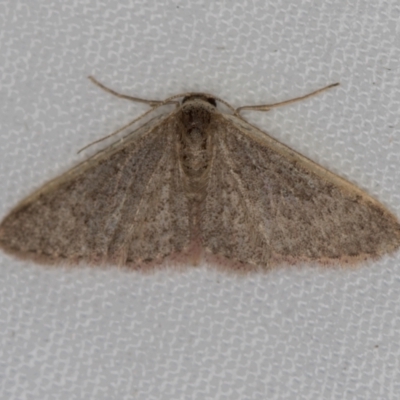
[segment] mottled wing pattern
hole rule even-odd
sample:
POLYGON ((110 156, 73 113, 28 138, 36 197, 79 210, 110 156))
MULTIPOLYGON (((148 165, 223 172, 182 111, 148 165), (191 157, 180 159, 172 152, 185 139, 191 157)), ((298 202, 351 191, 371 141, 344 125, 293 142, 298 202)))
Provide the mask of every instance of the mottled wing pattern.
POLYGON ((176 120, 171 117, 154 126, 145 126, 125 138, 123 142, 112 146, 44 186, 18 206, 5 218, 0 228, 0 245, 7 251, 22 257, 50 263, 64 261, 74 263, 81 260, 94 264, 108 262, 121 265, 151 262, 155 257, 158 261, 171 254, 180 251, 188 244, 189 233, 187 204, 178 168, 175 139, 171 133, 176 131, 176 120))
POLYGON ((339 259, 350 262, 378 255, 395 250, 400 245, 400 227, 395 217, 376 201, 354 186, 285 146, 238 118, 219 114, 216 118, 224 118, 216 135, 206 199, 202 209, 201 228, 202 241, 207 251, 233 261, 266 267, 281 262, 314 260, 324 263, 339 259))

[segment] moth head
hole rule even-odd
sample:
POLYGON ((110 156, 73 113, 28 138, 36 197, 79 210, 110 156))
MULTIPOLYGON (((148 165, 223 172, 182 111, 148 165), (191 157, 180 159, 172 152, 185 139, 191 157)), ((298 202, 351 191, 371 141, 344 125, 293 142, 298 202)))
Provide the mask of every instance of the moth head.
POLYGON ((207 96, 205 96, 201 94, 192 94, 188 96, 186 96, 184 97, 181 104, 183 105, 184 104, 187 102, 195 100, 201 100, 210 104, 214 107, 218 106, 217 105, 215 98, 207 96))

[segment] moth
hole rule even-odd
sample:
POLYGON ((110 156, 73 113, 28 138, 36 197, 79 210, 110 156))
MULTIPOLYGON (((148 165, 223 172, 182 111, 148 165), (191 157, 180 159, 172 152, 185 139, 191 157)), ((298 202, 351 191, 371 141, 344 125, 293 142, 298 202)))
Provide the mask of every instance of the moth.
MULTIPOLYGON (((201 260, 235 270, 267 270, 276 265, 311 261, 323 264, 350 264, 392 252, 400 246, 400 225, 396 217, 377 201, 349 182, 330 172, 251 125, 239 113, 245 109, 266 111, 275 106, 291 103, 299 98, 271 105, 248 106, 235 109, 221 99, 206 93, 190 93, 174 96, 163 101, 149 101, 116 93, 91 78, 99 86, 117 96, 149 104, 152 110, 173 102, 176 108, 160 117, 156 117, 75 167, 46 184, 22 201, 5 217, 0 226, 0 247, 6 252, 21 258, 47 264, 111 264, 141 270, 172 264, 198 264, 201 260), (229 112, 219 111, 220 103, 228 107, 229 112)), ((302 97, 306 98, 327 88, 302 97)))

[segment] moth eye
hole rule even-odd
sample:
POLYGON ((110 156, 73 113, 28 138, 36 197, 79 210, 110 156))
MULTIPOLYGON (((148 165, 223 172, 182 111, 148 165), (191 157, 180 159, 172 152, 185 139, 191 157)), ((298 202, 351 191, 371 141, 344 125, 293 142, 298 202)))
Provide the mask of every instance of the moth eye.
POLYGON ((217 106, 217 104, 215 99, 211 97, 209 97, 208 99, 207 97, 207 102, 208 102, 215 107, 217 106))

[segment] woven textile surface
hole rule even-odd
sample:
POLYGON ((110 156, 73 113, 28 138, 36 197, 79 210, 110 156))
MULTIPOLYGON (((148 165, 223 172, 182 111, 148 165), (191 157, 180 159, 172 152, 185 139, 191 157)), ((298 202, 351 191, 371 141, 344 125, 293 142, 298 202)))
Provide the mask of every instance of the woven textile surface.
MULTIPOLYGON (((400 217, 400 27, 400 4, 397 0, 355 1, 324 0, 320 2, 276 0, 224 1, 89 0, 66 2, 38 0, 0 1, 0 216, 33 190, 92 154, 96 148, 77 155, 78 149, 114 131, 148 108, 116 97, 99 89, 87 79, 88 74, 120 92, 156 100, 187 91, 210 92, 235 106, 272 103, 302 95, 337 81, 340 86, 310 99, 264 113, 246 111, 245 118, 284 143, 368 192, 400 217)), ((206 265, 179 270, 166 270, 147 275, 110 268, 45 268, 0 254, 0 399, 120 399, 225 399, 396 399, 400 391, 400 252, 350 269, 301 265, 277 269, 266 274, 230 275, 206 265)))

